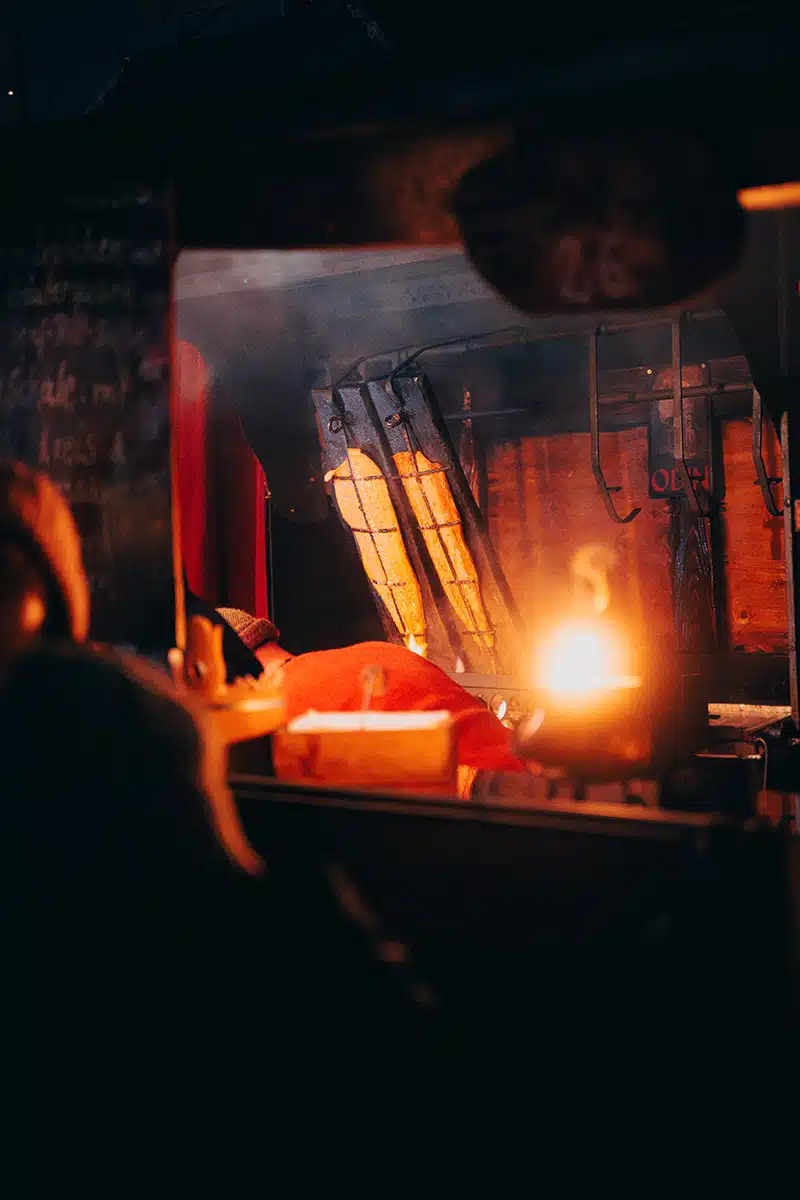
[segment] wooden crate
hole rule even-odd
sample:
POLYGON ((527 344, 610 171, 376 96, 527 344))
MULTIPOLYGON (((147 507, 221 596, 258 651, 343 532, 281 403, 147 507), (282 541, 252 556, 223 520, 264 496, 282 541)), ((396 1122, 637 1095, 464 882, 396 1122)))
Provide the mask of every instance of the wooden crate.
POLYGON ((351 788, 454 795, 456 791, 456 750, 453 725, 449 712, 422 712, 310 713, 291 722, 287 728, 276 733, 273 739, 273 757, 275 773, 280 779, 300 783, 351 788))

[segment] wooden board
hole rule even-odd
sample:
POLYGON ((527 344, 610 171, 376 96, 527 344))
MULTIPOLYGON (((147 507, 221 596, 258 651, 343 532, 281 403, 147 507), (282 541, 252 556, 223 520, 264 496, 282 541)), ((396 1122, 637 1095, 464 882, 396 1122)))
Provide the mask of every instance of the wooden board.
MULTIPOLYGON (((751 454, 752 424, 750 420, 725 422, 722 427, 722 451, 725 479, 723 518, 726 595, 729 637, 732 647, 748 651, 786 653, 788 644, 783 518, 770 516, 765 507, 755 477, 751 454)), ((780 455, 777 438, 771 422, 764 419, 763 454, 768 474, 774 477, 780 476, 780 455)), ((780 485, 773 489, 777 503, 782 501, 780 485)))
POLYGON ((92 595, 91 637, 96 640, 158 650, 174 645, 176 620, 171 501, 169 396, 170 392, 168 211, 164 197, 145 188, 130 188, 71 196, 55 193, 37 199, 32 211, 19 211, 5 224, 0 252, 0 295, 4 304, 0 326, 0 452, 47 471, 71 503, 81 532, 92 595))
MULTIPOLYGON (((649 404, 649 494, 652 499, 682 498, 684 491, 677 460, 674 453, 673 402, 669 400, 649 404)), ((708 396, 685 401, 683 406, 684 434, 684 457, 690 478, 696 480, 705 495, 713 493, 710 447, 710 402, 708 396)))
MULTIPOLYGON (((571 600, 569 564, 574 553, 585 544, 599 542, 615 549, 619 560, 612 576, 612 616, 657 635, 673 635, 669 502, 648 498, 648 450, 645 426, 601 434, 602 461, 608 481, 623 488, 616 498, 620 512, 640 504, 643 513, 629 525, 615 525, 607 518, 591 469, 588 435, 580 433, 521 439, 488 446, 488 517, 490 533, 517 602, 534 632, 558 620, 571 600)), ((786 653, 787 631, 782 519, 769 516, 755 481, 751 452, 752 424, 748 418, 720 422, 723 502, 718 521, 724 554, 721 583, 728 647, 734 651, 786 653)), ((769 474, 780 474, 777 440, 771 426, 764 422, 764 456, 769 474)))
POLYGON ((360 789, 386 789, 392 792, 433 793, 451 796, 456 793, 456 745, 452 720, 447 712, 378 712, 357 713, 309 713, 293 722, 284 730, 278 730, 273 737, 273 759, 277 778, 298 783, 360 789))
POLYGON ((577 549, 596 542, 613 548, 619 558, 611 579, 611 615, 627 624, 645 624, 655 633, 669 635, 672 629, 668 507, 664 502, 648 500, 647 429, 642 427, 601 435, 602 459, 608 481, 623 488, 616 501, 622 511, 641 504, 642 514, 629 525, 616 525, 609 520, 591 470, 589 434, 567 434, 538 439, 525 438, 488 448, 489 529, 517 603, 535 636, 562 617, 572 599, 569 564, 577 549))

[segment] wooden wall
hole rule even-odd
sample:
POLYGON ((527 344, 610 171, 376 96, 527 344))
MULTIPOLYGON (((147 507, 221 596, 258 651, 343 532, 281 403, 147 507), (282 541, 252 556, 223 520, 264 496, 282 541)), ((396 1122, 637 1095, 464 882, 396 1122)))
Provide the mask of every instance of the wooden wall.
MULTIPOLYGON (((726 608, 731 646, 751 650, 785 653, 788 645, 783 525, 782 518, 770 516, 764 506, 759 488, 753 485, 755 478, 751 455, 752 426, 750 420, 724 422, 722 429, 722 443, 725 478, 724 510, 722 516, 725 558, 726 608)), ((764 419, 764 458, 769 475, 780 476, 780 452, 773 426, 764 419)), ((779 485, 772 491, 780 503, 781 493, 779 485)))
MULTIPOLYGON (((654 634, 672 635, 672 593, 669 501, 648 499, 647 428, 640 426, 601 435, 602 460, 607 481, 622 486, 616 497, 618 511, 626 512, 636 504, 643 512, 629 525, 617 525, 608 518, 591 470, 588 432, 522 438, 489 446, 487 458, 489 530, 517 600, 531 627, 557 619, 570 597, 569 562, 578 548, 593 541, 614 547, 618 558, 612 581, 612 607, 619 619, 640 624, 654 634)), ((768 515, 757 485, 751 455, 751 420, 742 418, 717 423, 723 471, 718 483, 721 506, 715 520, 716 569, 720 584, 722 650, 786 652, 787 634, 782 520, 768 515)), ((770 474, 780 474, 777 439, 765 420, 764 434, 765 458, 770 474)))

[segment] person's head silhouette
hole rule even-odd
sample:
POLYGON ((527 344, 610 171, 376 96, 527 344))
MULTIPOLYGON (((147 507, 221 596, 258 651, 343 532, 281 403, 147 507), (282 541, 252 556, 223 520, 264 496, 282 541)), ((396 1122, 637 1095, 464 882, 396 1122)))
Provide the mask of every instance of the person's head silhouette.
POLYGON ((82 558, 80 538, 68 504, 45 475, 14 461, 0 460, 0 665, 7 662, 39 636, 83 642, 89 634, 89 589, 82 558))

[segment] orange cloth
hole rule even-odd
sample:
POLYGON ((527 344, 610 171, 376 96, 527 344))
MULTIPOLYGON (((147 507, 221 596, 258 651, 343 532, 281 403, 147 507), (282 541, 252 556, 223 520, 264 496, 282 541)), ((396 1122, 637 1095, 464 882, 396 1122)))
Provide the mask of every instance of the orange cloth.
POLYGON ((373 699, 372 708, 388 711, 416 711, 449 710, 457 724, 458 764, 488 771, 522 771, 526 768, 511 752, 510 733, 490 711, 433 664, 403 647, 387 643, 367 642, 340 649, 303 654, 287 660, 283 666, 288 720, 293 719, 311 709, 322 711, 355 711, 361 708, 363 695, 362 672, 368 666, 382 667, 385 678, 385 694, 373 699))

